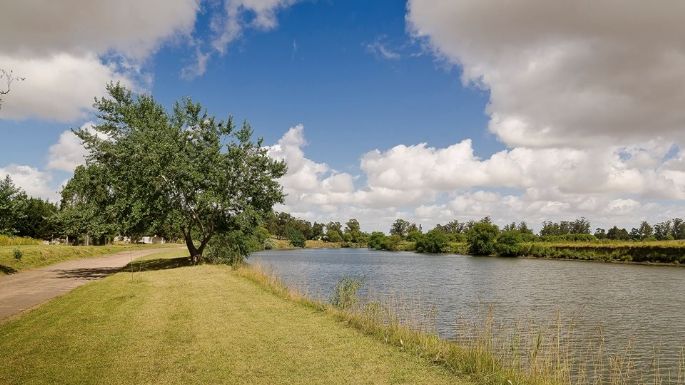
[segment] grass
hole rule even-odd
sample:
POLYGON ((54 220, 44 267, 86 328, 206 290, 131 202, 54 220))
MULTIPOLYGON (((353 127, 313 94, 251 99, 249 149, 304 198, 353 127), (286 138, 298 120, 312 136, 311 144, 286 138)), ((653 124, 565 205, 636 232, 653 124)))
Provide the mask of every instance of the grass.
POLYGON ((66 260, 93 257, 130 250, 149 248, 171 247, 178 246, 169 244, 165 245, 138 245, 134 244, 124 245, 86 246, 46 245, 37 245, 32 245, 0 246, 0 275, 13 273, 27 269, 45 266, 66 260), (19 250, 21 254, 21 259, 15 258, 15 250, 19 250))
MULTIPOLYGON (((244 270, 235 271, 226 266, 198 266, 164 269, 178 259, 148 260, 131 265, 132 272, 119 273, 98 282, 83 286, 19 318, 0 325, 0 384, 86 384, 97 383, 120 384, 450 384, 468 383, 461 377, 456 377, 445 368, 415 354, 363 335, 353 328, 345 327, 334 314, 275 295, 275 291, 248 279, 244 270)), ((164 257, 181 256, 179 251, 169 251, 164 257)))
POLYGON ((28 245, 38 245, 44 243, 41 240, 27 237, 19 237, 3 235, 0 234, 0 246, 5 246, 28 245))
MULTIPOLYGON (((305 244, 305 248, 309 249, 332 248, 341 248, 343 243, 339 242, 328 242, 321 240, 306 240, 305 244)), ((295 247, 291 244, 289 240, 285 239, 270 238, 269 241, 272 249, 279 250, 295 249, 295 247)))
POLYGON ((559 259, 571 259, 612 262, 656 263, 671 264, 685 264, 685 241, 676 240, 674 241, 636 241, 572 242, 541 242, 525 243, 521 245, 521 254, 526 256, 559 259))

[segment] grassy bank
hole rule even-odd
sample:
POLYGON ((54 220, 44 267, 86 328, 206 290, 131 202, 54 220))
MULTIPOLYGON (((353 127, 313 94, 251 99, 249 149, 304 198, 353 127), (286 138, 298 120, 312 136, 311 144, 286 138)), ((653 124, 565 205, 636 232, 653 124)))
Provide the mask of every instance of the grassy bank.
POLYGON ((246 278, 246 271, 236 272, 225 266, 201 266, 164 269, 169 266, 177 266, 179 261, 145 261, 145 266, 162 270, 117 274, 98 282, 84 286, 17 319, 0 325, 0 384, 95 384, 364 384, 450 384, 469 383, 462 377, 456 377, 446 369, 424 357, 361 334, 356 330, 345 326, 331 313, 274 295, 262 286, 246 278))
POLYGON ((72 259, 94 257, 123 251, 149 248, 172 247, 179 246, 170 244, 164 245, 116 245, 94 246, 77 246, 30 244, 27 245, 0 246, 0 274, 8 274, 27 269, 44 266, 72 259), (20 258, 15 257, 20 254, 20 258))
MULTIPOLYGON (((342 242, 328 242, 321 240, 306 240, 304 248, 311 249, 334 248, 340 248, 344 246, 342 242)), ((271 238, 267 241, 271 249, 278 250, 282 250, 297 249, 290 242, 289 240, 285 239, 271 238)))
POLYGON ((524 256, 541 258, 587 260, 593 261, 614 262, 652 263, 675 264, 685 264, 685 241, 659 241, 625 242, 615 241, 613 242, 565 242, 561 243, 553 242, 522 243, 519 255, 524 256))

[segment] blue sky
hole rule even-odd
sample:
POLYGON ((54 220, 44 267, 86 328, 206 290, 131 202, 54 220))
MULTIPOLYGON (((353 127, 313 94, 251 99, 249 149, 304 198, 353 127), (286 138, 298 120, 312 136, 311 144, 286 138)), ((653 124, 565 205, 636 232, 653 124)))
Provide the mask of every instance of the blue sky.
MULTIPOLYGON (((193 47, 169 44, 148 59, 145 68, 154 77, 149 91, 168 107, 181 97, 190 96, 204 104, 211 113, 221 116, 231 114, 238 120, 248 120, 267 143, 274 143, 290 127, 300 123, 304 124, 309 145, 306 152, 314 159, 327 162, 336 169, 355 170, 360 154, 376 148, 387 148, 399 143, 425 142, 437 146, 468 137, 478 137, 477 150, 485 155, 503 147, 486 130, 487 118, 484 112, 488 94, 473 87, 463 87, 459 79, 459 69, 440 62, 427 53, 407 34, 404 20, 406 5, 401 1, 339 1, 335 2, 303 2, 279 14, 277 31, 251 30, 230 48, 225 56, 211 61, 204 76, 188 80, 179 78, 181 71, 192 57, 193 47), (388 60, 373 54, 366 46, 378 40, 402 56, 398 59, 388 60)), ((23 163, 38 167, 44 165, 47 148, 55 142, 64 129, 81 126, 83 118, 70 123, 30 120, 21 121, 0 121, 0 127, 10 133, 0 145, 0 164, 23 163)), ((208 25, 209 14, 198 18, 198 25, 208 25)), ((209 31, 198 29, 199 39, 208 39, 209 31)))
POLYGON ((646 77, 639 65, 626 65, 626 55, 648 64, 658 38, 666 51, 685 52, 681 44, 665 37, 680 28, 668 6, 646 10, 640 2, 632 2, 619 12, 602 5, 569 10, 561 6, 540 6, 539 0, 525 0, 502 17, 500 10, 513 5, 501 0, 487 5, 473 1, 359 1, 233 0, 213 1, 177 0, 162 3, 166 12, 160 14, 158 4, 92 2, 57 8, 44 1, 45 11, 23 20, 11 16, 31 14, 20 3, 6 9, 6 21, 19 38, 0 47, 0 68, 10 68, 27 79, 15 83, 0 112, 0 171, 12 176, 29 191, 52 199, 84 155, 67 131, 95 119, 87 106, 108 79, 122 80, 169 106, 181 97, 190 96, 214 114, 249 121, 274 154, 292 164, 290 175, 283 182, 289 198, 281 209, 315 220, 357 215, 380 227, 400 215, 430 225, 454 217, 468 219, 490 214, 504 222, 523 215, 536 221, 585 215, 600 223, 630 223, 644 217, 655 220, 682 213, 685 179, 679 130, 683 119, 666 101, 645 99, 642 89, 664 90, 663 100, 680 100, 681 92, 671 89, 685 78, 676 61, 654 63, 672 78, 646 77), (644 17, 643 23, 667 26, 665 35, 647 36, 642 44, 630 41, 630 17, 644 17), (50 24, 54 37, 20 30, 31 23, 50 24), (593 44, 599 54, 589 58, 584 48, 593 44), (584 25, 590 13, 603 23, 584 25), (662 123, 645 126, 643 116, 662 123), (616 54, 615 46, 630 47, 626 53, 616 54), (181 76, 190 69, 202 69, 194 76, 181 76), (613 25, 609 37, 601 25, 613 25), (202 66, 198 54, 209 58, 202 66))

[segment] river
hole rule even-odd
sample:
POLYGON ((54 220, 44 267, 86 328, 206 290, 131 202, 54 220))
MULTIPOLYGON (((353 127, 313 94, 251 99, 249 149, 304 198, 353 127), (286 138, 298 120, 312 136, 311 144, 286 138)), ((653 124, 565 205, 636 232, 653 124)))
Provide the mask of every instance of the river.
POLYGON ((679 267, 634 265, 592 262, 418 254, 409 252, 390 252, 361 249, 300 249, 257 252, 251 255, 249 261, 269 268, 287 284, 319 299, 327 299, 337 282, 344 277, 362 278, 364 285, 363 294, 376 298, 400 300, 418 309, 432 309, 434 324, 441 337, 451 339, 457 334, 457 321, 479 322, 489 310, 497 323, 505 326, 525 323, 538 324, 551 323, 559 314, 563 324, 573 324, 575 338, 596 338, 602 332, 608 352, 620 352, 630 346, 630 356, 637 366, 648 371, 653 367, 654 358, 658 358, 660 370, 675 373, 685 342, 685 268, 679 267))

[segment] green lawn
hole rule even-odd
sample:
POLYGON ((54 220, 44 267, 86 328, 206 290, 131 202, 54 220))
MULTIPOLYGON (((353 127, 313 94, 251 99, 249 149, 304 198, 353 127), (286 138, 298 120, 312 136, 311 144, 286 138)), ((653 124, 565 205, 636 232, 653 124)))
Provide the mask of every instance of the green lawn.
MULTIPOLYGON (((277 297, 225 266, 200 266, 163 269, 164 263, 149 261, 147 265, 161 270, 117 274, 100 281, 86 285, 19 318, 0 325, 0 383, 5 384, 222 384, 456 384, 465 382, 444 369, 346 326, 329 314, 277 297)), ((182 251, 167 251, 164 256, 183 255, 182 251)))
POLYGON ((92 257, 115 253, 123 251, 150 248, 173 247, 180 246, 175 244, 158 245, 142 245, 133 244, 129 245, 82 246, 50 245, 29 245, 7 246, 0 246, 0 275, 11 273, 31 268, 44 266, 72 259, 92 257), (23 256, 19 260, 14 257, 14 250, 19 250, 23 256))

